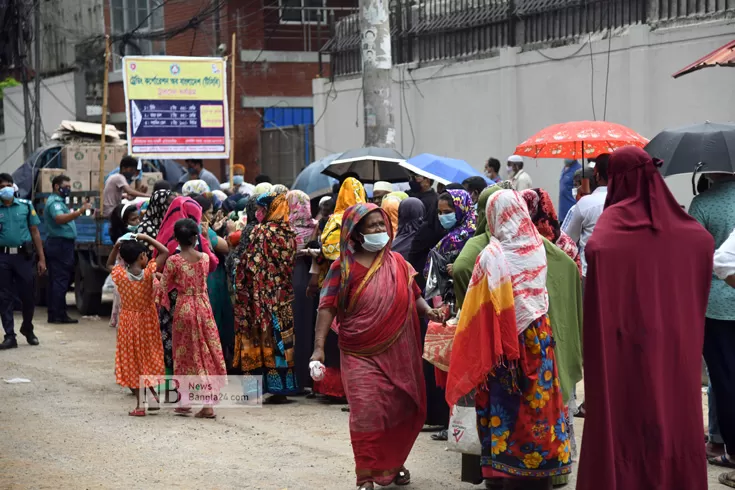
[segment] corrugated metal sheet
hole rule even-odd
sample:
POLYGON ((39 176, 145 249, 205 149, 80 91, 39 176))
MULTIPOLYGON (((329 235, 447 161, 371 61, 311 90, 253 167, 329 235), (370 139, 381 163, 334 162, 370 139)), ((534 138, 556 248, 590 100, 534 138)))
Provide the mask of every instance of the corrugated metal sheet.
POLYGON ((265 108, 263 120, 264 128, 269 128, 293 126, 304 125, 310 125, 314 123, 313 114, 313 108, 279 107, 265 108))
POLYGON ((712 52, 681 70, 674 74, 672 78, 677 78, 681 76, 707 67, 718 66, 728 66, 735 67, 735 39, 724 46, 712 52))

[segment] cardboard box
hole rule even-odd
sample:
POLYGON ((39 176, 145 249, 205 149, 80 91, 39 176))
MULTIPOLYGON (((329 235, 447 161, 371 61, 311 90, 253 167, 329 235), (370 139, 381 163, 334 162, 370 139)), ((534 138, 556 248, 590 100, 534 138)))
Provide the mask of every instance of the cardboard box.
POLYGON ((148 193, 152 192, 152 190, 156 182, 163 180, 163 176, 161 172, 142 172, 142 183, 148 187, 148 193))
POLYGON ((85 192, 90 190, 90 171, 82 170, 66 170, 65 174, 71 179, 71 188, 72 192, 85 192))
POLYGON ((55 177, 65 174, 66 171, 63 169, 49 169, 43 168, 38 170, 37 184, 37 190, 42 193, 53 193, 53 187, 52 182, 55 177))
POLYGON ((63 167, 68 170, 90 171, 91 167, 90 154, 85 146, 77 145, 66 145, 62 151, 62 157, 63 167))
MULTIPOLYGON (((104 169, 107 174, 119 166, 119 160, 115 160, 116 149, 114 145, 106 146, 105 149, 105 154, 104 169)), ((87 149, 90 156, 90 170, 99 171, 100 150, 100 146, 94 146, 87 149)))
POLYGON ((117 165, 115 166, 118 166, 123 157, 125 157, 128 153, 128 149, 127 145, 116 145, 115 148, 114 155, 114 159, 117 165))

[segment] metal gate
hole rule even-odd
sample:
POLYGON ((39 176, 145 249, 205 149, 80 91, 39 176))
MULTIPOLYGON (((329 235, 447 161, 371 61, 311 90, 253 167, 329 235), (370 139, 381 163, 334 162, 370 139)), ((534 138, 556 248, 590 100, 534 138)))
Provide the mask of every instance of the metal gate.
POLYGON ((261 172, 270 176, 274 183, 280 183, 290 187, 301 170, 312 161, 314 153, 313 125, 300 125, 296 126, 265 128, 261 129, 261 140, 260 144, 261 154, 261 172))

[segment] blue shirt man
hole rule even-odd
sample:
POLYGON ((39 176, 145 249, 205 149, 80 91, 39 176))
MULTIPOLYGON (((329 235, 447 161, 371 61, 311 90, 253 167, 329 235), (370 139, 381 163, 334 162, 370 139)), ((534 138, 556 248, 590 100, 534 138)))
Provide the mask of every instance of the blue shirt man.
POLYGON ((76 225, 74 221, 80 217, 91 207, 89 203, 84 203, 77 211, 70 211, 65 202, 71 192, 71 182, 68 176, 60 175, 53 179, 52 184, 54 193, 47 200, 44 212, 44 218, 47 234, 45 248, 48 259, 48 268, 49 278, 47 290, 48 323, 73 324, 79 321, 69 317, 67 312, 66 295, 73 278, 75 263, 75 241, 77 237, 76 225))
POLYGON ((45 257, 38 228, 40 221, 31 203, 27 200, 15 198, 12 175, 2 173, 0 177, 0 319, 3 325, 5 335, 0 350, 16 348, 17 344, 14 326, 13 310, 16 298, 20 299, 22 306, 23 322, 19 332, 26 337, 29 345, 38 345, 39 342, 33 331, 33 318, 35 307, 34 263, 33 258, 35 248, 37 255, 37 271, 40 276, 46 271, 45 257))
POLYGON ((576 160, 566 159, 564 168, 562 170, 559 183, 559 214, 558 218, 560 223, 563 223, 570 209, 576 204, 576 200, 572 192, 574 185, 574 175, 576 171, 581 169, 582 167, 576 160))
POLYGON ((220 190, 220 184, 216 176, 211 172, 203 168, 203 162, 199 159, 190 159, 186 161, 187 167, 187 173, 182 176, 179 182, 180 187, 189 180, 203 180, 209 187, 211 191, 220 190))

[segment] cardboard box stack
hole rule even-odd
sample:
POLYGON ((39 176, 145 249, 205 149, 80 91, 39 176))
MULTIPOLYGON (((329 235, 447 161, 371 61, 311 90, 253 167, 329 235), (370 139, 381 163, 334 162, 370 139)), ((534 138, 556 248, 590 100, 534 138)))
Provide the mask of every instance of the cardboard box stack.
POLYGON ((53 192, 53 187, 52 182, 54 178, 67 172, 63 169, 51 169, 43 168, 39 170, 37 180, 38 192, 45 193, 49 193, 53 192))
POLYGON ((148 192, 152 192, 154 185, 159 181, 163 179, 163 174, 160 172, 142 172, 142 182, 148 187, 148 192))

